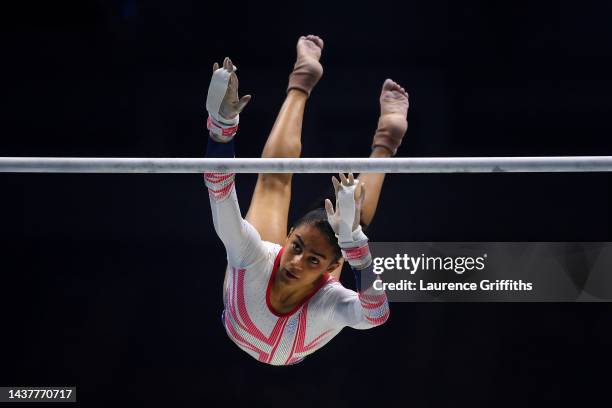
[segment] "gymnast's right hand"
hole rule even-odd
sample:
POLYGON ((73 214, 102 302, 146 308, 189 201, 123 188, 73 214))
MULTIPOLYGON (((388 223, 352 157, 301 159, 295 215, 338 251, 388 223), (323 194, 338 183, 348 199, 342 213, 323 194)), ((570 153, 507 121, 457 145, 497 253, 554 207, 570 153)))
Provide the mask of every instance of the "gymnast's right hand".
POLYGON ((367 267, 371 264, 371 257, 368 244, 368 238, 362 230, 360 223, 360 212, 365 196, 365 185, 354 178, 352 173, 349 173, 348 177, 340 173, 340 181, 334 177, 332 177, 336 198, 336 206, 335 211, 330 199, 325 199, 325 207, 329 223, 336 234, 340 248, 342 249, 343 256, 354 269, 363 269, 367 267))
POLYGON ((214 62, 213 69, 213 73, 207 95, 206 106, 209 116, 207 124, 211 138, 216 141, 221 142, 228 142, 232 140, 238 129, 239 118, 239 114, 251 99, 251 95, 246 95, 241 98, 238 97, 238 79, 236 73, 237 68, 227 56, 223 62, 223 67, 220 69, 218 64, 214 62))

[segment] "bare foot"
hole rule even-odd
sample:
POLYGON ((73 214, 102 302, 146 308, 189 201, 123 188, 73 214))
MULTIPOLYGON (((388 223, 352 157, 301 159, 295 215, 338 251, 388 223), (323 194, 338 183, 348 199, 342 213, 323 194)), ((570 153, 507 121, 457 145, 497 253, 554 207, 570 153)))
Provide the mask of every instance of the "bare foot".
MULTIPOLYGON (((297 47, 297 59, 304 58, 311 58, 318 62, 321 56, 322 50, 324 46, 323 40, 319 37, 315 35, 310 35, 306 36, 301 36, 298 40, 297 47)), ((322 66, 321 69, 322 72, 322 66)))
POLYGON ((290 76, 288 90, 293 89, 298 89, 309 95, 312 90, 323 74, 323 68, 319 61, 324 45, 324 41, 319 37, 312 34, 307 36, 302 36, 298 39, 297 48, 297 57, 294 69, 290 76))
POLYGON ((407 128, 407 123, 406 118, 409 105, 409 95, 400 85, 390 79, 386 79, 383 85, 380 96, 381 116, 389 116, 394 117, 394 121, 397 121, 403 129, 402 132, 405 132, 407 128))
POLYGON ((407 115, 409 104, 409 95, 400 85, 390 79, 386 79, 381 90, 380 100, 381 112, 378 124, 378 128, 373 140, 373 147, 381 146, 387 148, 394 156, 402 140, 408 126, 407 119, 407 115))

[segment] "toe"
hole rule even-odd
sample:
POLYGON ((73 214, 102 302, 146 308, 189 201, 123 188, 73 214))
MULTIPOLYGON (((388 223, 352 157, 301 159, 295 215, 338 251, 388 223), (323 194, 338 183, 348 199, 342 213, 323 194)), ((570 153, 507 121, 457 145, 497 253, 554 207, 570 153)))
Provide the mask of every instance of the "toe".
POLYGON ((324 43, 323 39, 319 38, 321 37, 316 37, 317 41, 317 45, 322 49, 324 48, 324 43))
POLYGON ((320 48, 322 49, 323 47, 323 41, 320 37, 311 34, 305 37, 308 40, 312 42, 320 48))
POLYGON ((383 90, 387 91, 391 91, 397 89, 398 87, 398 86, 394 81, 390 79, 386 79, 383 85, 383 90))

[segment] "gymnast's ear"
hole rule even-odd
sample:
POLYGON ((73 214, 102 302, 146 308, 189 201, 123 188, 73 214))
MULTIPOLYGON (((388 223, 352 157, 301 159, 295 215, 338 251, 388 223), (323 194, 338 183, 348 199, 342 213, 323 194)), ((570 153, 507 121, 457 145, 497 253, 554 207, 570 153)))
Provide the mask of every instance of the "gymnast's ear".
POLYGON ((295 227, 291 227, 291 228, 287 236, 288 239, 292 234, 295 229, 295 227))
POLYGON ((328 267, 325 272, 330 273, 331 273, 341 265, 339 260, 335 260, 337 261, 332 262, 328 267))

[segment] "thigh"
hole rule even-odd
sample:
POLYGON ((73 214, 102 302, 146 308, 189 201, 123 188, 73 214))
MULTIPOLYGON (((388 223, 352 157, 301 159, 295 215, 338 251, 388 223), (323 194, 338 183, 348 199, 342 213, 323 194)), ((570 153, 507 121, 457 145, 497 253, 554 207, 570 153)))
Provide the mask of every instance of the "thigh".
POLYGON ((291 180, 286 178, 287 174, 283 174, 284 178, 282 179, 277 178, 275 174, 259 174, 248 212, 245 219, 254 226, 261 236, 262 240, 275 243, 280 245, 284 245, 286 239, 288 226, 288 215, 291 196, 291 180))

